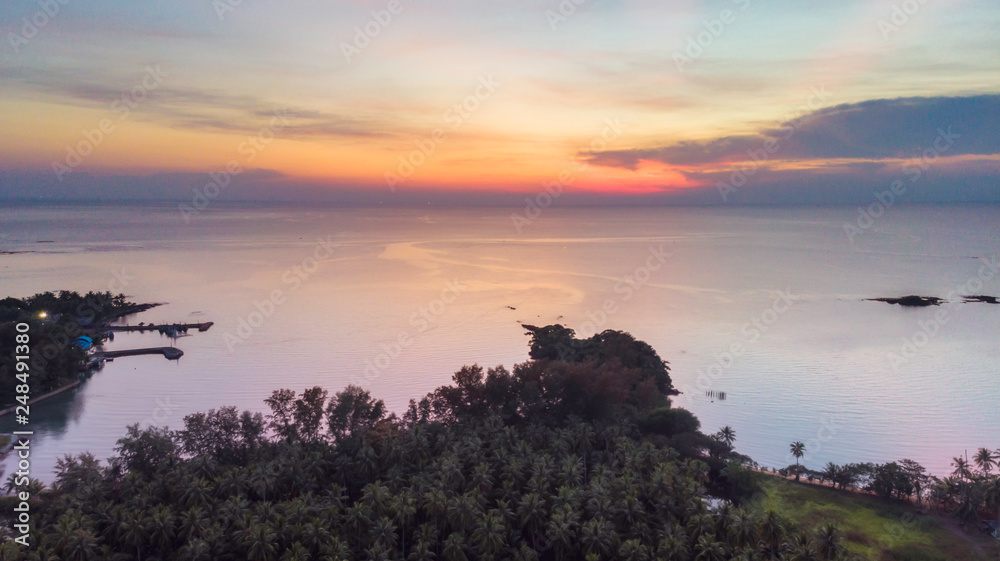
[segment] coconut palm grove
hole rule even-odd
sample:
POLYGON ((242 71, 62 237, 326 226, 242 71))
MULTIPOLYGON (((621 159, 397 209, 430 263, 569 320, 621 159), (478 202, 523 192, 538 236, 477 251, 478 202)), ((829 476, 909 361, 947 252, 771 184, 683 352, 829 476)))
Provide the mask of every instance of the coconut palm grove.
MULTIPOLYGON (((116 455, 105 462, 87 453, 62 459, 53 485, 31 482, 33 523, 29 549, 9 540, 0 547, 3 560, 354 560, 459 561, 482 560, 687 560, 704 561, 974 558, 985 551, 934 542, 916 549, 906 540, 911 532, 936 529, 929 516, 972 527, 1000 507, 1000 478, 992 473, 998 455, 984 448, 971 461, 956 457, 954 477, 932 478, 914 461, 836 466, 811 472, 798 461, 809 452, 801 441, 788 445, 797 462, 773 475, 733 449, 739 438, 729 426, 712 435, 702 434, 696 416, 669 403, 672 388, 669 365, 648 345, 623 332, 608 331, 580 340, 568 327, 554 326, 528 327, 530 358, 512 369, 465 366, 453 376, 453 383, 413 401, 401 416, 389 411, 383 402, 358 385, 331 392, 321 387, 276 390, 266 401, 268 415, 225 407, 187 416, 181 429, 131 426, 118 443, 116 455), (833 516, 800 516, 778 499, 792 491, 837 494, 859 513, 873 500, 881 507, 918 512, 897 520, 898 531, 881 541, 840 527, 833 516)), ((18 497, 2 498, 5 527, 16 525, 18 497)))

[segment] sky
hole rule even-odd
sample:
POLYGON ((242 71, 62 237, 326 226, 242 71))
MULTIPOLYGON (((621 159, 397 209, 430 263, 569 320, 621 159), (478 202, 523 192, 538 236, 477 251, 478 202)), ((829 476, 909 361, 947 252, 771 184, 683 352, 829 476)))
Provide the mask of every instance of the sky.
POLYGON ((0 5, 0 200, 274 200, 401 204, 519 204, 554 197, 582 204, 810 204, 863 202, 889 190, 910 202, 1000 202, 1000 3, 989 0, 877 0, 828 2, 780 0, 503 0, 496 3, 424 0, 185 0, 129 2, 102 0, 9 0, 0 5))

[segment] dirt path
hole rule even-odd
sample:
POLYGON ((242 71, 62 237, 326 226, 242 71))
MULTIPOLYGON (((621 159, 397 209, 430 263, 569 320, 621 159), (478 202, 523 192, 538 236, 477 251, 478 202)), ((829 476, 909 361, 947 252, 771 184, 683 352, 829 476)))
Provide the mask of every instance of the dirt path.
POLYGON ((993 545, 969 535, 968 531, 962 528, 957 521, 949 517, 939 516, 937 517, 941 522, 942 526, 955 536, 959 538, 980 557, 984 559, 1000 559, 1000 545, 989 546, 993 545))

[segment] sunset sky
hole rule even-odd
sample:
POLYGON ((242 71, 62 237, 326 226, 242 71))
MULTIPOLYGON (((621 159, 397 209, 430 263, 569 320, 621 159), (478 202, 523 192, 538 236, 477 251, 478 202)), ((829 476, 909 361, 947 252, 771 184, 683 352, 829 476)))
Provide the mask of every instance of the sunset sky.
POLYGON ((0 63, 0 199, 187 199, 211 182, 225 183, 220 200, 272 199, 402 203, 423 201, 518 202, 560 180, 568 201, 711 203, 800 203, 864 201, 901 180, 911 201, 1000 201, 1000 2, 939 0, 806 2, 785 0, 647 1, 574 0, 478 2, 419 0, 365 1, 187 0, 124 2, 101 0, 10 0, 0 5, 3 39, 0 63), (228 168, 241 170, 228 181, 219 174, 228 168))

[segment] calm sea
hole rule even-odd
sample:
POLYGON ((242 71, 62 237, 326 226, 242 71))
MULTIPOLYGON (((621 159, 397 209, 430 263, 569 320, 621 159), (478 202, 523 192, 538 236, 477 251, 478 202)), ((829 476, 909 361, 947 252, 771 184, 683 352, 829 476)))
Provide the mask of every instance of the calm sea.
MULTIPOLYGON (((128 322, 216 322, 211 330, 175 340, 186 355, 177 363, 153 356, 117 359, 73 392, 32 409, 34 475, 49 481, 57 457, 87 451, 107 458, 128 423, 181 426, 184 415, 228 404, 259 411, 272 389, 363 384, 396 410, 445 382, 462 364, 512 365, 528 358, 523 324, 564 323, 586 336, 603 329, 622 329, 649 343, 671 364, 675 385, 684 392, 675 402, 695 412, 708 432, 729 424, 737 431, 736 449, 771 467, 793 463, 787 449, 793 439, 807 443, 804 464, 818 469, 827 462, 917 460, 936 473, 948 472, 951 457, 982 447, 1000 448, 1000 305, 952 304, 936 308, 906 309, 863 299, 914 294, 945 297, 954 292, 1000 295, 1000 276, 990 268, 1000 252, 1000 214, 997 207, 943 206, 893 207, 851 240, 843 224, 856 222, 856 208, 710 208, 550 209, 518 229, 508 209, 323 209, 288 206, 213 206, 186 222, 174 204, 155 206, 8 207, 0 209, 0 251, 25 251, 0 257, 0 294, 20 296, 57 289, 125 291, 134 301, 165 303, 128 322)), ((171 344, 165 336, 150 334, 117 337, 111 349, 171 344)), ((0 419, 0 431, 15 430, 10 417, 0 419)))

